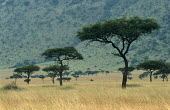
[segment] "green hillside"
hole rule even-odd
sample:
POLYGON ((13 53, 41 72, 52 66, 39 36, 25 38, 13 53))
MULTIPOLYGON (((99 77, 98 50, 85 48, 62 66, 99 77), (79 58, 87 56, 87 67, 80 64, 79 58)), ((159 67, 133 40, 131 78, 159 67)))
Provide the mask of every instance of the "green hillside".
POLYGON ((141 61, 151 59, 155 59, 165 61, 170 61, 170 18, 170 0, 0 0, 0 64, 0 68, 14 67, 27 64, 42 63, 46 61, 40 55, 43 51, 49 48, 57 47, 70 46, 74 46, 82 53, 85 58, 84 61, 75 62, 71 62, 71 67, 76 69, 80 67, 81 68, 112 69, 122 65, 121 60, 111 54, 108 50, 112 49, 110 45, 92 44, 86 46, 87 43, 81 43, 76 37, 76 32, 84 26, 93 23, 102 21, 110 18, 112 19, 122 17, 135 16, 144 17, 142 18, 150 17, 156 19, 160 23, 162 28, 156 33, 146 37, 142 38, 135 43, 131 48, 129 54, 129 58, 132 65, 134 65, 141 61))

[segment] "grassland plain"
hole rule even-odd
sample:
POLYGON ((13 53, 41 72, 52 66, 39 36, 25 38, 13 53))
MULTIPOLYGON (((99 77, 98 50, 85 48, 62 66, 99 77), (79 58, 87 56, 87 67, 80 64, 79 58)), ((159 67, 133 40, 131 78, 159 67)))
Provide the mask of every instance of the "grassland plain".
MULTIPOLYGON (((17 82, 19 86, 24 89, 17 91, 12 90, 8 91, 1 89, 0 92, 0 110, 170 110, 170 82, 162 82, 161 79, 154 80, 152 83, 148 82, 149 78, 142 80, 138 80, 137 76, 141 73, 137 71, 133 73, 134 80, 128 82, 128 86, 126 90, 122 90, 121 85, 121 73, 107 74, 109 75, 102 74, 91 76, 83 76, 79 78, 77 82, 74 79, 70 82, 64 82, 64 87, 59 87, 58 81, 54 86, 49 78, 45 79, 45 84, 42 83, 41 79, 32 79, 30 86, 23 82, 23 79, 19 79, 17 82), (94 81, 89 81, 90 79, 94 79, 94 81)), ((8 80, 2 79, 0 81, 0 88, 7 84, 12 82, 12 79, 8 80)))

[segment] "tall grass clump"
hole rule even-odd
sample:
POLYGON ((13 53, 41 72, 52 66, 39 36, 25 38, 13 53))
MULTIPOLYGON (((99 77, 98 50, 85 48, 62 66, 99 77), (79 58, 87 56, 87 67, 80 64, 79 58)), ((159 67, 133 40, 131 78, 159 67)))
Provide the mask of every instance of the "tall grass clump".
POLYGON ((2 87, 4 88, 1 89, 6 90, 18 90, 22 89, 18 87, 15 83, 10 83, 12 84, 8 84, 2 87))

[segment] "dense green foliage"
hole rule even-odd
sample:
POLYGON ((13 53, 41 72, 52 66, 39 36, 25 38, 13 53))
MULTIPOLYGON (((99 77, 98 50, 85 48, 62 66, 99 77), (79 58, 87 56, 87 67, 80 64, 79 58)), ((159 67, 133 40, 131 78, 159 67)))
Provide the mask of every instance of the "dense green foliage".
POLYGON ((83 56, 79 53, 78 52, 74 47, 66 47, 62 48, 58 48, 48 49, 43 53, 42 52, 42 56, 45 56, 46 59, 50 58, 55 60, 53 61, 66 60, 73 60, 71 59, 76 60, 82 60, 83 58, 83 56))
POLYGON ((137 69, 142 70, 148 71, 139 76, 139 78, 142 78, 143 76, 143 78, 147 76, 148 74, 150 77, 150 82, 152 82, 152 76, 154 72, 158 70, 162 70, 162 68, 163 68, 165 64, 163 62, 154 60, 150 60, 143 62, 137 65, 137 69))
POLYGON ((66 46, 75 46, 83 54, 85 61, 80 61, 77 67, 72 63, 74 66, 70 67, 78 68, 81 67, 84 69, 88 68, 103 69, 112 69, 117 68, 116 66, 122 67, 120 59, 113 58, 111 53, 108 53, 109 47, 105 49, 105 46, 97 44, 91 44, 90 46, 86 47, 84 43, 79 43, 79 40, 75 38, 77 30, 86 25, 104 20, 109 19, 119 18, 123 16, 138 16, 144 18, 153 18, 157 20, 160 24, 162 28, 161 28, 160 32, 153 35, 138 42, 130 48, 130 53, 132 57, 129 57, 131 65, 135 65, 146 60, 154 59, 165 61, 170 61, 169 57, 170 51, 170 46, 169 42, 170 40, 169 34, 170 36, 170 22, 169 17, 170 19, 169 10, 170 12, 169 0, 66 0, 68 1, 60 0, 0 0, 0 14, 1 12, 0 21, 0 62, 0 68, 13 67, 17 67, 30 64, 40 63, 49 60, 46 60, 38 55, 48 48, 54 48, 66 46), (104 58, 104 60, 98 60, 98 58, 104 58), (112 58, 113 60, 108 60, 112 58))
MULTIPOLYGON (((68 64, 64 64, 65 61, 74 60, 82 60, 83 58, 83 56, 73 47, 65 47, 63 48, 59 48, 47 49, 43 54, 42 52, 42 56, 43 56, 47 59, 51 59, 57 62, 58 64, 59 65, 55 65, 44 68, 43 71, 49 71, 49 70, 55 73, 59 73, 60 81, 60 86, 62 86, 62 80, 63 72, 69 69, 68 64)), ((54 79, 55 78, 51 79, 54 80, 54 79)), ((54 81, 53 82, 54 84, 54 81)))
POLYGON ((14 72, 15 72, 19 73, 17 72, 21 73, 25 73, 27 75, 27 79, 23 80, 26 82, 28 83, 28 85, 31 80, 30 78, 32 74, 36 71, 39 71, 40 69, 40 67, 36 65, 27 65, 25 66, 19 67, 14 70, 14 72))

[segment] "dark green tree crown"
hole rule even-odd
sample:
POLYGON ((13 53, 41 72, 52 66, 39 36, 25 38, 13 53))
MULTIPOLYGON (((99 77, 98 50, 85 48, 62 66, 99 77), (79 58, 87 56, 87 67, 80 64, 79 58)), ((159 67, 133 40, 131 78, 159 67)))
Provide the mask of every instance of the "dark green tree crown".
POLYGON ((18 74, 12 74, 14 75, 10 76, 11 79, 15 78, 14 79, 18 78, 22 78, 22 75, 18 74))
POLYGON ((95 41, 108 42, 111 38, 115 37, 114 36, 121 41, 131 42, 135 40, 140 36, 144 34, 148 34, 152 32, 154 30, 159 28, 160 27, 157 22, 153 19, 142 19, 138 17, 132 17, 128 18, 123 18, 112 20, 107 20, 101 23, 97 23, 87 26, 83 27, 82 30, 77 33, 78 38, 83 41, 86 40, 95 41))
POLYGON ((82 60, 83 58, 83 56, 79 53, 78 52, 74 47, 66 47, 62 48, 55 48, 46 50, 45 52, 40 55, 45 56, 45 58, 56 58, 58 60, 71 60, 69 59, 82 60))
POLYGON ((23 71, 21 70, 23 69, 19 67, 15 69, 14 68, 14 72, 19 73, 17 74, 21 74, 23 71))
POLYGON ((42 69, 43 71, 48 72, 53 72, 57 73, 61 71, 69 70, 69 67, 67 66, 63 66, 55 65, 51 65, 53 66, 46 67, 42 69))
POLYGON ((153 71, 160 69, 164 66, 164 63, 159 61, 153 60, 148 60, 150 61, 146 61, 142 63, 141 62, 138 66, 137 64, 137 69, 146 70, 155 70, 153 71))
POLYGON ((39 75, 38 77, 42 79, 46 78, 45 77, 44 75, 39 75))
MULTIPOLYGON (((133 67, 128 67, 128 71, 131 72, 136 69, 133 67)), ((125 67, 123 68, 119 68, 118 71, 124 72, 125 71, 125 67)))
POLYGON ((25 65, 27 66, 20 67, 15 69, 14 72, 15 72, 19 73, 17 72, 22 73, 22 72, 25 73, 33 73, 35 71, 39 71, 40 69, 40 67, 36 65, 25 65))
POLYGON ((158 73, 163 74, 170 74, 170 63, 163 63, 165 64, 161 66, 163 67, 159 69, 158 73))

